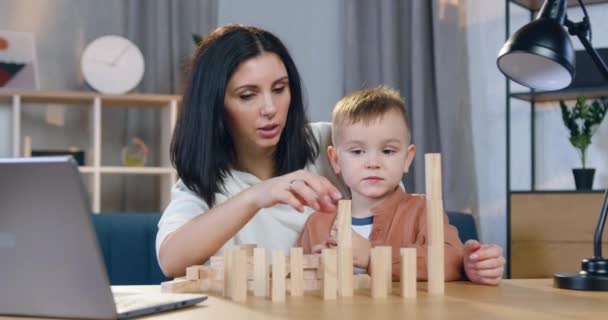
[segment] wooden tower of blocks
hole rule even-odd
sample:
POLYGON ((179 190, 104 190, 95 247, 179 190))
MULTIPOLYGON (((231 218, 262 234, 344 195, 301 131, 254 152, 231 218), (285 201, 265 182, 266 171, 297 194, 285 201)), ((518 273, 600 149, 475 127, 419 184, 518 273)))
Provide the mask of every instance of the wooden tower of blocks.
POLYGON ((337 223, 338 231, 337 235, 338 249, 337 253, 338 257, 338 294, 343 297, 353 297, 353 262, 352 237, 351 200, 340 200, 338 204, 337 223))
MULTIPOLYGON (((270 297, 273 302, 284 302, 287 290, 293 298, 312 291, 319 292, 324 299, 333 299, 353 296, 355 289, 371 289, 372 298, 384 298, 392 294, 392 246, 377 246, 371 249, 370 265, 371 277, 365 274, 353 275, 351 203, 348 199, 338 203, 338 213, 336 218, 338 247, 333 249, 324 249, 321 254, 303 254, 302 248, 293 248, 287 258, 282 250, 272 251, 272 267, 268 266, 268 251, 264 248, 258 248, 254 245, 243 245, 225 249, 222 256, 212 256, 208 265, 187 267, 186 277, 162 283, 161 288, 162 292, 189 293, 213 293, 238 301, 246 301, 249 290, 257 297, 270 297)), ((425 154, 426 173, 426 195, 428 238, 428 292, 432 295, 443 294, 445 286, 444 263, 443 205, 441 179, 441 159, 439 154, 425 154)), ((401 248, 399 252, 401 263, 401 297, 406 298, 416 298, 416 261, 417 257, 415 248, 401 248)))
POLYGON ((445 286, 444 261, 444 241, 443 218, 444 211, 443 206, 441 171, 441 158, 440 154, 425 154, 426 200, 427 211, 428 253, 428 292, 431 294, 443 294, 445 286))
POLYGON ((401 279, 400 277, 401 285, 401 296, 404 298, 415 298, 417 294, 417 287, 416 283, 417 279, 417 273, 416 262, 417 256, 416 248, 400 248, 401 262, 401 279))

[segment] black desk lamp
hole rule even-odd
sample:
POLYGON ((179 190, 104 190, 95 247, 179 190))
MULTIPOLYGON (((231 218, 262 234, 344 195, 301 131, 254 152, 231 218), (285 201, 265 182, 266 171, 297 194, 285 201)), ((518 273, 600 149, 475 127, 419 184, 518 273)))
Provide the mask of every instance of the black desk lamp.
MULTIPOLYGON (((537 18, 521 28, 511 36, 500 51, 497 61, 498 68, 508 78, 520 84, 533 89, 556 90, 567 87, 573 81, 575 70, 575 56, 571 41, 563 26, 567 27, 569 34, 577 36, 603 75, 608 79, 608 68, 587 38, 590 28, 589 18, 583 3, 579 0, 580 5, 585 15, 582 21, 576 24, 568 19, 566 14, 567 6, 566 0, 545 0, 537 18)), ((579 290, 608 291, 608 259, 602 258, 602 236, 608 209, 608 191, 607 189, 594 237, 594 257, 582 260, 582 270, 578 272, 558 273, 554 274, 554 286, 558 288, 579 290)))

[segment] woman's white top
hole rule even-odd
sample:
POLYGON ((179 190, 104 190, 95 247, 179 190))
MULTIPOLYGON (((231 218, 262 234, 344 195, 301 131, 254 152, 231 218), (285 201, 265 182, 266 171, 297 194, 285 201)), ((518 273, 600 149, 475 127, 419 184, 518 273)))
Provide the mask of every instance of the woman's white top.
MULTIPOLYGON (((287 254, 294 245, 309 215, 315 211, 307 206, 302 214, 288 205, 277 205, 272 207, 262 209, 235 235, 215 254, 220 254, 224 248, 242 244, 255 244, 259 247, 270 249, 283 249, 287 254)), ((179 180, 173 188, 171 194, 171 201, 165 210, 158 224, 158 231, 156 241, 156 252, 158 257, 160 246, 166 237, 188 221, 201 214, 205 214, 209 209, 208 204, 179 180)), ((311 127, 319 146, 319 154, 314 163, 310 163, 303 169, 324 176, 341 191, 343 195, 347 194, 343 184, 333 171, 326 153, 327 148, 331 143, 331 123, 311 123, 311 127)), ((250 173, 232 169, 224 181, 224 192, 215 194, 216 198, 216 204, 220 204, 244 190, 262 181, 250 173)))

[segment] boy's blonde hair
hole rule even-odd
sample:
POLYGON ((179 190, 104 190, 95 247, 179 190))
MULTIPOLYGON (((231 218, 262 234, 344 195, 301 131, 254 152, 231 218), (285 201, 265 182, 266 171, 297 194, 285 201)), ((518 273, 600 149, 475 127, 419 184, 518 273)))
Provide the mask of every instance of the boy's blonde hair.
POLYGON ((397 90, 384 86, 378 86, 380 87, 364 89, 350 93, 338 101, 332 113, 332 143, 336 146, 336 139, 340 126, 358 123, 362 121, 366 124, 383 116, 391 110, 397 110, 403 117, 405 123, 407 135, 406 140, 409 145, 411 135, 409 124, 409 117, 405 106, 405 102, 397 90))

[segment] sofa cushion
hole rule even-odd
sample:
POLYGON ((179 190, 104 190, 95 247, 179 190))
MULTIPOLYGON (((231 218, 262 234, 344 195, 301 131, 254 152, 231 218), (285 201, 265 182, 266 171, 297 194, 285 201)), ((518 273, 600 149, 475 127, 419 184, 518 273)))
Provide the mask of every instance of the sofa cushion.
POLYGON ((168 279, 162 273, 157 261, 155 249, 155 241, 157 230, 157 225, 161 215, 157 213, 144 213, 140 214, 124 213, 103 213, 93 215, 93 220, 111 285, 138 285, 157 284, 168 279))

